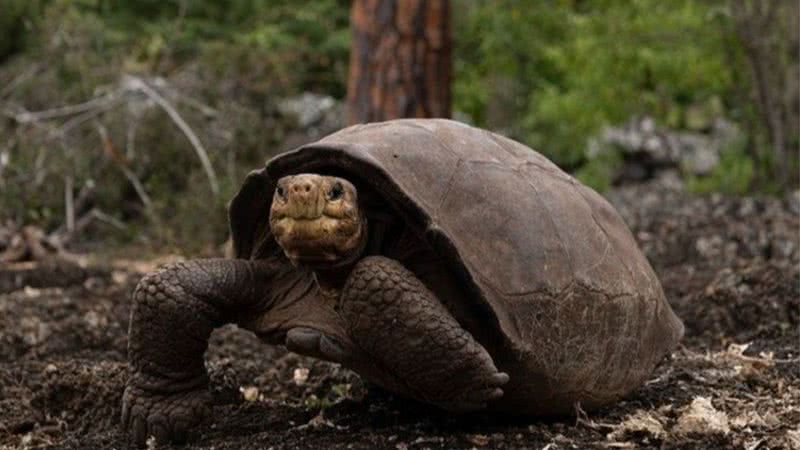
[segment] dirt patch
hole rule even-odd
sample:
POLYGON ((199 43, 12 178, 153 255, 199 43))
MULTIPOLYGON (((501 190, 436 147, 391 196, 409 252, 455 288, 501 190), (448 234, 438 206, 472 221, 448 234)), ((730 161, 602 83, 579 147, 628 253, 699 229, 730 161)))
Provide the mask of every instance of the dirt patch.
MULTIPOLYGON (((626 188, 611 195, 661 277, 669 298, 688 328, 683 345, 661 364, 648 382, 627 399, 602 411, 549 420, 476 414, 458 417, 387 394, 364 384, 356 375, 335 365, 301 357, 264 344, 246 332, 228 326, 214 333, 208 360, 216 406, 214 421, 195 435, 188 449, 338 448, 550 448, 714 448, 783 449, 800 447, 800 236, 800 220, 780 199, 758 198, 695 197, 656 184, 626 188)), ((37 284, 15 285, 0 297, 0 449, 33 448, 127 448, 125 437, 119 429, 119 404, 126 373, 125 357, 129 294, 141 274, 117 268, 88 273, 50 288, 46 276, 37 284)))

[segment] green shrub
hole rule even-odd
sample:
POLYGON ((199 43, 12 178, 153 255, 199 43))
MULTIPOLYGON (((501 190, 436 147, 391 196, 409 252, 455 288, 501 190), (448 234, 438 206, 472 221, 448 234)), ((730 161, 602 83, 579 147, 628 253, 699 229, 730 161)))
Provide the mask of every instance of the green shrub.
POLYGON ((604 192, 610 188, 615 174, 622 164, 622 158, 618 151, 610 149, 601 153, 581 166, 575 173, 575 176, 583 183, 591 187, 599 192, 604 192))
MULTIPOLYGON (((348 5, 345 1, 157 1, 53 0, 41 3, 42 9, 23 49, 0 66, 0 90, 13 79, 18 84, 1 99, 5 111, 37 111, 81 103, 119 89, 124 75, 130 74, 154 81, 157 76, 167 81, 161 89, 203 143, 220 182, 220 194, 214 196, 192 146, 166 113, 154 104, 130 99, 114 108, 71 125, 62 137, 59 132, 80 113, 30 125, 0 119, 0 151, 7 154, 11 164, 0 172, 0 220, 10 217, 22 223, 36 223, 50 231, 64 223, 65 179, 72 177, 75 195, 87 181, 97 186, 91 204, 126 224, 125 230, 99 225, 93 237, 112 237, 124 241, 148 242, 156 247, 172 246, 194 253, 227 238, 226 206, 245 174, 282 149, 281 141, 293 125, 274 112, 276 99, 307 90, 329 92, 343 97, 349 46, 348 5), (121 167, 137 178, 152 204, 148 210, 121 167), (98 131, 101 127, 107 129, 108 143, 104 143, 98 131)), ((35 4, 11 0, 17 18, 35 4)), ((0 12, 0 32, 9 16, 0 12)))
POLYGON ((26 43, 29 39, 29 34, 37 20, 41 5, 39 0, 3 0, 0 4, 0 63, 15 53, 22 51, 26 43))
POLYGON ((642 0, 557 1, 529 2, 501 0, 462 3, 456 42, 458 57, 455 80, 455 108, 471 115, 479 125, 506 130, 522 141, 536 148, 565 168, 574 168, 583 163, 586 140, 604 126, 623 122, 635 114, 648 113, 662 122, 683 126, 684 112, 689 106, 727 97, 733 88, 731 70, 726 61, 725 34, 719 25, 719 15, 712 14, 722 1, 678 0, 674 1, 642 0))
MULTIPOLYGON (((124 74, 166 80, 163 90, 206 147, 222 188, 219 196, 212 195, 205 174, 185 136, 158 106, 134 101, 73 124, 62 137, 56 132, 76 117, 70 116, 32 125, 0 118, 0 152, 11 164, 0 168, 0 217, 38 223, 50 231, 64 222, 65 179, 72 177, 75 193, 89 180, 97 185, 93 204, 127 224, 127 230, 96 230, 96 236, 148 242, 155 247, 176 246, 194 253, 226 237, 225 205, 247 172, 280 150, 293 125, 276 111, 276 99, 310 90, 344 99, 350 41, 348 0, 140 0, 0 0, 0 106, 3 111, 39 111, 83 102, 117 90, 124 74), (149 211, 128 178, 133 173, 153 203, 149 211), (99 139, 99 126, 107 128, 109 147, 99 139), (127 156, 131 141, 137 150, 127 156)), ((724 152, 720 166, 707 178, 690 178, 690 189, 741 192, 761 186, 778 163, 797 168, 797 154, 788 163, 771 158, 750 92, 748 67, 739 41, 734 38, 726 0, 545 0, 453 0, 454 55, 453 110, 468 114, 477 125, 494 129, 534 147, 593 187, 605 190, 621 160, 615 153, 589 161, 584 154, 588 139, 606 126, 620 124, 635 115, 647 114, 673 128, 703 129, 718 115, 736 121, 751 134, 747 145, 765 150, 757 153, 745 146, 724 152)), ((797 132, 787 139, 797 145, 797 132)))
POLYGON ((751 156, 746 150, 747 141, 743 139, 733 144, 730 148, 722 150, 719 163, 709 175, 702 177, 686 174, 687 189, 692 192, 704 193, 713 192, 721 192, 740 195, 748 192, 751 188, 756 173, 754 161, 751 156))

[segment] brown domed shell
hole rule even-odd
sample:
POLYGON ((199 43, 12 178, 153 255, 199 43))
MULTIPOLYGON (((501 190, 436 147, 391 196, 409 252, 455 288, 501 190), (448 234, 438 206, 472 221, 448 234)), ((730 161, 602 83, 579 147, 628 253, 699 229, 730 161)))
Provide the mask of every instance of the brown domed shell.
POLYGON ((587 389, 602 385, 602 392, 623 392, 632 381, 648 375, 656 363, 679 340, 683 329, 665 299, 660 283, 624 222, 607 201, 530 148, 499 135, 453 121, 440 119, 405 119, 350 127, 268 161, 266 168, 252 173, 231 205, 231 225, 237 257, 260 258, 272 245, 266 220, 275 180, 287 174, 306 172, 335 173, 356 176, 382 195, 401 215, 418 226, 435 250, 447 257, 475 297, 464 301, 483 302, 494 315, 485 319, 498 327, 514 348, 531 359, 531 365, 551 378, 570 384, 563 389, 587 389), (607 371, 607 376, 592 371, 607 371))

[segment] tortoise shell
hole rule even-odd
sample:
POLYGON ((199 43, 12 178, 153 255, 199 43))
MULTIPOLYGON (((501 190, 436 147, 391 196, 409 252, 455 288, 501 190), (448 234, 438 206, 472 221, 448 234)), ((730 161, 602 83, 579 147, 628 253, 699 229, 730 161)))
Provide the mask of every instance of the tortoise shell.
POLYGON ((230 206, 231 231, 237 258, 260 258, 274 250, 275 244, 269 233, 268 216, 275 183, 282 176, 305 172, 328 173, 357 178, 383 197, 392 209, 416 227, 433 249, 448 261, 470 295, 463 300, 478 303, 487 312, 481 322, 500 331, 518 364, 529 375, 529 386, 543 392, 539 404, 550 413, 573 408, 571 401, 581 401, 583 406, 598 405, 623 395, 644 381, 658 361, 681 339, 683 327, 666 300, 658 279, 623 220, 605 199, 570 176, 536 151, 498 134, 453 121, 441 119, 404 119, 353 126, 271 159, 263 169, 251 173, 230 206))

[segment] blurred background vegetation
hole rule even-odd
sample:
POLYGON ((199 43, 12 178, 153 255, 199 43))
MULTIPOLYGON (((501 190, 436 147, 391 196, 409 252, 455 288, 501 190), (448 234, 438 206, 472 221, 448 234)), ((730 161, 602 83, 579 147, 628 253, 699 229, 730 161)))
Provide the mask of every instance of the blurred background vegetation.
MULTIPOLYGON (((280 106, 289 98, 308 92, 344 99, 350 41, 348 0, 134 0, 0 0, 0 220, 37 224, 49 232, 64 226, 65 208, 78 217, 90 210, 97 219, 85 232, 98 246, 111 239, 200 254, 224 241, 227 230, 225 206, 247 172, 309 135, 308 126, 280 106)), ((453 109, 455 118, 504 133, 529 145, 600 190, 610 187, 622 158, 614 150, 593 158, 589 143, 605 129, 645 115, 665 129, 706 133, 720 118, 735 124, 741 132, 720 151, 719 162, 706 174, 683 173, 689 190, 781 193, 798 187, 797 2, 777 0, 769 11, 756 0, 553 0, 549 1, 455 0, 451 8, 454 45, 453 109)))

